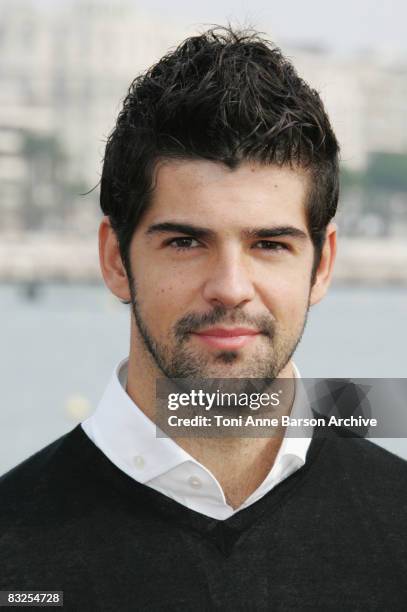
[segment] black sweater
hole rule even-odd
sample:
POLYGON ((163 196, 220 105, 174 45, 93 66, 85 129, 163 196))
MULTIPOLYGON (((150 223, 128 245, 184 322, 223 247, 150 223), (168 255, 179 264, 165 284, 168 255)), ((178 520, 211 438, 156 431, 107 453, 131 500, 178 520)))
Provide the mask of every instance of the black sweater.
POLYGON ((221 522, 187 508, 125 475, 109 461, 78 427, 0 478, 0 590, 64 590, 64 610, 84 611, 101 610, 124 611, 185 610, 366 611, 407 610, 407 462, 363 439, 342 439, 332 430, 326 439, 315 435, 309 450, 306 464, 254 504, 221 522))

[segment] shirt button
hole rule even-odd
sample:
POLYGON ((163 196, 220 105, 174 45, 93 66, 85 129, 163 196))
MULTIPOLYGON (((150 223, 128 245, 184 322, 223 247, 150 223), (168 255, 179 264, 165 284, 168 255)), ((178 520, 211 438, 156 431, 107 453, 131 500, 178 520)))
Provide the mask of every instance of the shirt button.
POLYGON ((144 467, 145 463, 144 458, 141 456, 135 456, 133 460, 134 464, 134 465, 137 469, 141 469, 144 467))
POLYGON ((197 477, 195 476, 191 476, 188 480, 188 482, 191 487, 195 489, 197 489, 201 488, 202 484, 201 480, 197 477))

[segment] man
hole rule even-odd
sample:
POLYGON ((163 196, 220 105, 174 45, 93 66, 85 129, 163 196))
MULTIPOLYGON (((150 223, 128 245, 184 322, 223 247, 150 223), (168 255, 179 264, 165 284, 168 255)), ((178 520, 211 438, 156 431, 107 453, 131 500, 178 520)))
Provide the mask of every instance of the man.
POLYGON ((156 437, 156 383, 158 379, 263 379, 267 381, 295 380, 292 414, 301 402, 299 379, 292 358, 305 326, 308 309, 325 296, 332 274, 336 245, 335 215, 338 197, 338 145, 319 96, 298 75, 280 51, 257 34, 218 28, 187 40, 132 83, 107 145, 101 185, 101 206, 104 213, 99 232, 100 263, 106 285, 123 302, 131 305, 130 357, 119 363, 94 416, 7 474, 1 481, 1 589, 64 591, 64 606, 73 610, 405 610, 407 467, 404 461, 360 438, 344 439, 335 431, 311 437, 156 437))

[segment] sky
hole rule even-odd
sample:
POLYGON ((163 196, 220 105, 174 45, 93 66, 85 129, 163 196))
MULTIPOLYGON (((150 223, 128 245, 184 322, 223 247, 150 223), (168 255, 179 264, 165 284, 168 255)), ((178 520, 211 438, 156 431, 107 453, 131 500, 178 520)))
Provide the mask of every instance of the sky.
MULTIPOLYGON (((358 51, 375 50, 379 52, 407 54, 407 38, 406 34, 407 12, 407 3, 403 0, 343 0, 337 1, 319 0, 129 0, 144 11, 154 13, 164 18, 173 19, 188 27, 210 23, 218 23, 223 24, 228 20, 241 23, 246 21, 258 29, 265 31, 279 44, 289 43, 315 45, 341 53, 351 53, 358 51)), ((35 4, 46 6, 64 5, 71 0, 31 0, 35 4)))

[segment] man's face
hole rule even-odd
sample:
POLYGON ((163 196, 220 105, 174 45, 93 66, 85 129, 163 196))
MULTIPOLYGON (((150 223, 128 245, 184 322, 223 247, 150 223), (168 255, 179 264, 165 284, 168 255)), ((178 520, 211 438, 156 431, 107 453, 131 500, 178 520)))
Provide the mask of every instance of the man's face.
POLYGON ((172 161, 160 162, 157 168, 156 183, 151 207, 146 211, 136 229, 130 248, 131 271, 134 282, 131 293, 136 335, 135 344, 138 357, 152 359, 160 374, 172 378, 192 376, 212 378, 275 378, 288 363, 302 335, 309 306, 313 257, 313 246, 306 224, 305 203, 309 179, 304 171, 246 162, 233 171, 221 164, 208 161, 172 161), (222 338, 210 336, 214 328, 223 329, 249 328, 253 335, 240 334, 240 338, 222 338))

